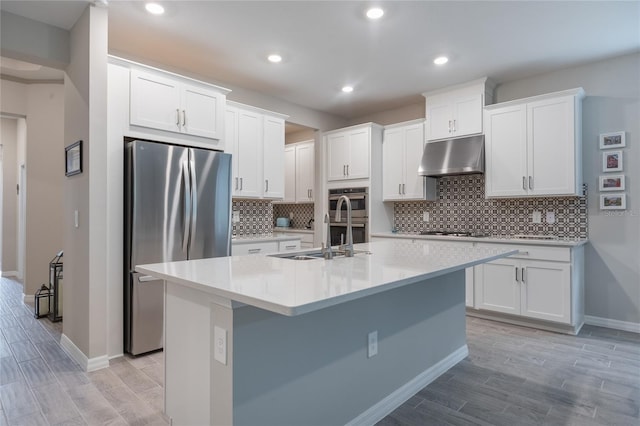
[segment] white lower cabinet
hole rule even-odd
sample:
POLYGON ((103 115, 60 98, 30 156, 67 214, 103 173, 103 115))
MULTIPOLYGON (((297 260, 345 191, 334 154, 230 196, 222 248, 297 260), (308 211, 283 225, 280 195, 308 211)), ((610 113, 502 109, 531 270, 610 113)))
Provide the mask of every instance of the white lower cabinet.
POLYGON ((475 307, 475 300, 474 277, 474 267, 469 267, 471 268, 466 268, 465 273, 465 305, 468 307, 475 307))
POLYGON ((265 242, 232 244, 232 255, 236 256, 237 255, 262 254, 276 253, 279 249, 279 245, 278 241, 267 241, 265 242))
POLYGON ((297 240, 281 241, 279 242, 279 246, 278 251, 280 252, 293 251, 297 251, 301 249, 301 240, 299 239, 295 239, 297 240))
POLYGON ((486 310, 574 326, 582 321, 582 270, 582 248, 535 247, 517 246, 521 254, 480 265, 474 267, 475 297, 475 309, 486 310))

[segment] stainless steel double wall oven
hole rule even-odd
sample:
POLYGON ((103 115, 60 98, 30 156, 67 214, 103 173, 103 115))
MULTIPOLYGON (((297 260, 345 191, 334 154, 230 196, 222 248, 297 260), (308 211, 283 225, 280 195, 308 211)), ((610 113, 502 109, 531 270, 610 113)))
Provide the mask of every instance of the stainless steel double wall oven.
POLYGON ((345 241, 346 237, 347 219, 347 208, 346 203, 343 203, 341 209, 341 220, 337 223, 335 219, 337 202, 341 195, 345 195, 350 199, 352 210, 352 223, 353 243, 362 243, 367 242, 368 224, 368 188, 364 187, 359 187, 355 188, 350 188, 330 189, 328 194, 331 236, 331 245, 338 245, 345 241))

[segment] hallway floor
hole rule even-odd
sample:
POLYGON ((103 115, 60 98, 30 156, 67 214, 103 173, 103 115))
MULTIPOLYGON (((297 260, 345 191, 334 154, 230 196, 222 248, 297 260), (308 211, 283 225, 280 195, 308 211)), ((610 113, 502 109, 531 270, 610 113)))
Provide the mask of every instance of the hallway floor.
MULTIPOLYGON (((470 355, 417 394, 380 422, 378 426, 467 425, 602 425, 637 426, 640 422, 640 334, 585 325, 579 336, 569 336, 468 317, 467 330, 470 355)), ((167 425, 168 421, 162 413, 163 399, 163 352, 135 358, 126 356, 111 360, 111 367, 85 374, 60 347, 61 323, 52 323, 46 319, 34 320, 32 308, 22 303, 22 284, 13 280, 1 277, 0 285, 0 425, 167 425)))

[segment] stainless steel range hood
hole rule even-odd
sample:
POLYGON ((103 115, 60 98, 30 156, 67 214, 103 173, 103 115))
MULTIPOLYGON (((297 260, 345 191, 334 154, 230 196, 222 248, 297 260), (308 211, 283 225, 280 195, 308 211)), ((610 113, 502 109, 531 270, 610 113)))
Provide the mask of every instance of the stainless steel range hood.
POLYGON ((475 136, 465 137, 432 142, 428 142, 425 147, 418 174, 424 176, 437 177, 441 176, 484 173, 484 135, 477 135, 475 136))

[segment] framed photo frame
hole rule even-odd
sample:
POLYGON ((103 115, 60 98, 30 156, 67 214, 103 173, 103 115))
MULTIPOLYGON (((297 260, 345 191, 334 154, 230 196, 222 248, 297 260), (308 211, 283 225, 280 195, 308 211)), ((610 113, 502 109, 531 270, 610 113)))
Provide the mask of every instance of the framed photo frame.
POLYGON ((625 190, 625 175, 619 174, 621 175, 605 175, 599 177, 599 191, 614 191, 625 190))
POLYGON ((602 171, 605 172, 623 171, 623 151, 619 150, 615 151, 606 151, 602 153, 602 171))
POLYGON ((604 149, 621 148, 626 146, 625 137, 625 131, 620 132, 606 133, 599 135, 599 145, 600 149, 604 149))
POLYGON ((82 139, 76 142, 65 147, 65 176, 69 177, 75 175, 82 173, 82 139))
POLYGON ((626 210, 626 193, 613 193, 611 194, 600 194, 600 210, 626 210))

